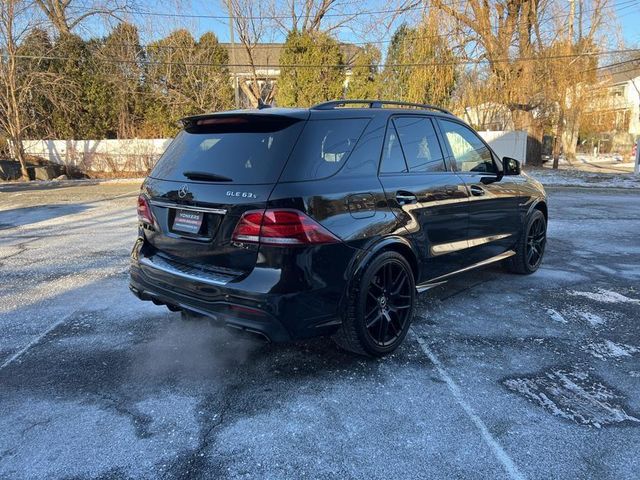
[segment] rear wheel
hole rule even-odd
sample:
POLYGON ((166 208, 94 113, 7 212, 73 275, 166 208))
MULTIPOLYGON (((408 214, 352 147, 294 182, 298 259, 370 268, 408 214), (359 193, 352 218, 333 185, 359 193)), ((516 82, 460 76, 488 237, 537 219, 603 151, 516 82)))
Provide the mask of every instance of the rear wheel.
POLYGON ((509 270, 515 273, 524 274, 530 274, 535 272, 541 264, 546 246, 546 220, 543 213, 538 210, 534 210, 530 216, 526 224, 522 235, 516 247, 516 255, 511 258, 508 264, 509 270))
POLYGON ((403 341, 408 331, 413 315, 415 296, 415 282, 412 270, 405 258, 396 252, 384 252, 371 262, 351 289, 348 307, 341 327, 334 338, 341 347, 356 353, 373 356, 382 356, 395 350, 403 341))

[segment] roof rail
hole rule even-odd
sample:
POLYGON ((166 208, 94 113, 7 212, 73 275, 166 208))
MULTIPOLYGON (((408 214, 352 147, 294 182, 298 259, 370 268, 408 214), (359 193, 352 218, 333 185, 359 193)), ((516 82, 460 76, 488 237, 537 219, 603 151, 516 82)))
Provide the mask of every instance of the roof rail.
POLYGON ((448 114, 453 115, 451 112, 443 108, 431 105, 399 101, 377 100, 353 100, 350 99, 346 100, 337 100, 329 101, 317 104, 311 107, 312 110, 329 110, 349 105, 368 105, 368 108, 381 108, 385 105, 404 106, 415 107, 423 109, 433 110, 448 114))

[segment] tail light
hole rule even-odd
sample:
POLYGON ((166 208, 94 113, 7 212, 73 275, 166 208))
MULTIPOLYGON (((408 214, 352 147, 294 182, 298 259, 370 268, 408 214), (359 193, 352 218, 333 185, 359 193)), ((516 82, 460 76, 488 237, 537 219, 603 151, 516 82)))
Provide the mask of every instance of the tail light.
POLYGON ((340 241, 338 238, 315 221, 300 211, 287 209, 268 209, 259 211, 255 210, 245 212, 237 224, 232 236, 233 241, 245 243, 259 243, 284 246, 335 243, 340 241))
POLYGON ((148 199, 144 195, 140 194, 138 198, 137 208, 138 220, 149 225, 154 225, 154 219, 152 211, 150 207, 148 199))

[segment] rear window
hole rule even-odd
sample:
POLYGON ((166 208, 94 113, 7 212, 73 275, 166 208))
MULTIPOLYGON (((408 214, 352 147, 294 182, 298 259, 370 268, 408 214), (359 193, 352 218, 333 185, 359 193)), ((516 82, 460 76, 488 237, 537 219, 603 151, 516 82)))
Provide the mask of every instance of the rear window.
POLYGON ((294 118, 271 116, 238 116, 236 117, 215 117, 194 121, 178 134, 158 161, 150 176, 159 179, 182 181, 200 180, 208 175, 222 180, 239 184, 259 184, 276 182, 305 122, 294 118), (201 176, 193 177, 193 171, 201 176), (191 179, 184 173, 190 173, 191 179))
POLYGON ((282 177, 282 181, 298 181, 319 179, 328 177, 336 173, 345 163, 369 121, 369 119, 332 119, 330 120, 312 120, 308 121, 287 165, 282 177))

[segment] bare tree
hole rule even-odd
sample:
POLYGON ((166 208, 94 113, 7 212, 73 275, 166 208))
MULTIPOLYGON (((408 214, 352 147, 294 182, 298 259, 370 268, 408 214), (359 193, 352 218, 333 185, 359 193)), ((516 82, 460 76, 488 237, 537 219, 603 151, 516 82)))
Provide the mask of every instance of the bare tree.
POLYGON ((432 0, 432 6, 447 14, 457 22, 467 44, 472 47, 477 46, 479 51, 474 54, 480 55, 488 61, 491 74, 490 81, 495 83, 494 92, 499 93, 501 98, 492 99, 506 105, 511 112, 515 128, 528 131, 530 136, 537 140, 528 147, 528 156, 536 163, 541 162, 541 146, 542 131, 536 123, 534 113, 541 99, 535 81, 535 65, 531 60, 536 53, 541 39, 539 22, 541 17, 540 12, 542 0, 470 0, 466 2, 451 3, 446 0, 432 0))
POLYGON ((9 141, 12 156, 20 162, 22 177, 28 178, 25 152, 22 143, 25 133, 39 121, 39 115, 35 115, 32 107, 34 98, 50 97, 49 100, 54 103, 52 96, 63 79, 42 66, 49 52, 44 51, 40 52, 41 57, 27 56, 21 54, 20 45, 29 33, 38 27, 33 13, 34 3, 30 0, 3 0, 0 5, 0 129, 4 131, 9 141))
POLYGON ((303 32, 320 30, 322 21, 330 10, 340 2, 336 0, 286 0, 274 10, 279 13, 280 18, 276 19, 280 27, 285 31, 294 31, 303 32))
POLYGON ((589 76, 581 74, 592 61, 597 37, 603 30, 603 12, 610 0, 569 0, 568 4, 559 0, 471 0, 454 4, 445 0, 433 0, 431 4, 455 20, 461 33, 460 38, 467 52, 471 52, 474 59, 486 59, 489 73, 485 85, 480 86, 484 93, 492 93, 484 101, 506 106, 511 113, 514 128, 528 131, 530 140, 527 157, 535 164, 541 161, 541 142, 543 129, 561 126, 561 130, 556 132, 574 152, 581 109, 580 99, 589 76), (576 1, 579 8, 576 22, 576 1))
POLYGON ((270 26, 268 17, 265 13, 263 3, 250 0, 225 0, 227 6, 233 17, 233 27, 238 34, 240 46, 234 46, 230 56, 232 62, 237 64, 230 67, 235 77, 234 79, 245 94, 253 106, 257 106, 260 100, 266 103, 272 103, 275 92, 269 70, 277 68, 277 59, 273 59, 274 65, 270 67, 263 65, 259 65, 259 62, 268 62, 268 58, 260 54, 267 51, 265 45, 261 45, 264 41, 265 32, 270 26), (238 47, 242 49, 248 63, 249 71, 248 82, 237 77, 243 73, 236 65, 240 63, 238 47))
POLYGON ((63 34, 68 34, 84 21, 91 17, 98 16, 119 18, 119 15, 129 10, 132 6, 131 0, 95 0, 87 2, 83 1, 63 0, 34 0, 37 5, 51 23, 58 33, 63 34))
MULTIPOLYGON (((566 40, 562 43, 566 52, 576 56, 551 69, 552 74, 547 77, 551 80, 551 89, 549 96, 557 99, 560 119, 556 133, 557 143, 562 145, 564 156, 574 161, 578 139, 578 134, 585 104, 593 85, 597 82, 595 57, 588 55, 597 51, 601 38, 611 28, 604 10, 610 5, 610 0, 591 0, 588 10, 584 8, 586 2, 579 2, 577 19, 572 7, 567 23, 566 40)), ((557 167, 557 156, 558 152, 554 152, 554 167, 557 167)), ((571 0, 572 6, 576 0, 571 0)))

